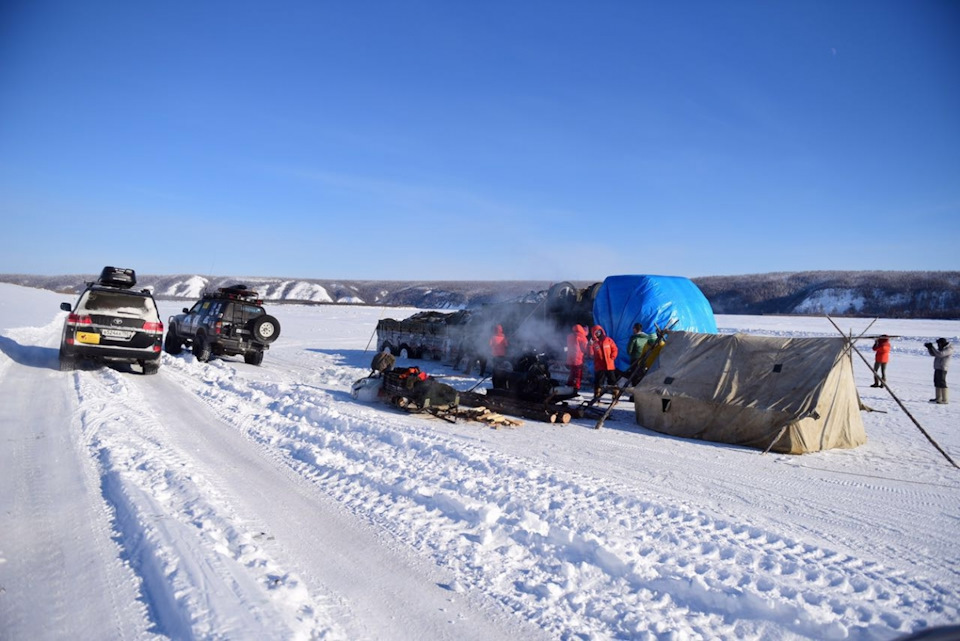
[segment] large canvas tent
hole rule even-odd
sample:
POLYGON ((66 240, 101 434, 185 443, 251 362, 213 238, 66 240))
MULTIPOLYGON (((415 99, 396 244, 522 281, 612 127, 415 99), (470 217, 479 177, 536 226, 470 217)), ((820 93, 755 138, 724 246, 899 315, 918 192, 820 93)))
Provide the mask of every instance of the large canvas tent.
POLYGON ((629 367, 629 359, 625 349, 632 332, 633 323, 641 323, 646 332, 653 333, 657 327, 662 329, 672 325, 672 329, 706 333, 716 333, 717 329, 715 318, 709 302, 696 285, 687 278, 672 276, 642 275, 620 275, 607 277, 598 290, 593 305, 593 322, 603 327, 609 337, 614 339, 620 349, 616 367, 625 370, 629 367))
POLYGON ((845 338, 792 338, 674 332, 669 335, 655 367, 633 390, 637 422, 644 427, 667 434, 794 454, 837 448, 854 448, 866 442, 866 435, 860 414, 861 404, 854 380, 848 343, 845 338))

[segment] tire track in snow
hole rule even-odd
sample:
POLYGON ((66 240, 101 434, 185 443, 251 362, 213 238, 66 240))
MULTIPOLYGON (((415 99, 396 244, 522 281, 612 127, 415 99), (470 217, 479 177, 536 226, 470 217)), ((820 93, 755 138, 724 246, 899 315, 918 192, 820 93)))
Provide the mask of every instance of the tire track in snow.
MULTIPOLYGON (((227 422, 265 447, 281 450, 297 462, 298 471, 313 478, 341 503, 393 533, 398 539, 451 567, 468 588, 487 592, 558 637, 585 635, 632 637, 669 630, 684 636, 732 636, 755 639, 788 635, 822 639, 890 637, 926 625, 926 618, 957 618, 957 600, 925 581, 859 558, 784 537, 769 529, 738 526, 681 501, 666 503, 654 493, 548 466, 536 460, 506 455, 421 427, 418 419, 335 399, 338 391, 302 384, 241 379, 229 363, 200 364, 188 358, 171 360, 168 365, 183 372, 183 382, 227 422), (200 378, 202 386, 190 386, 191 378, 200 378)), ((341 378, 345 390, 357 370, 338 374, 329 370, 314 377, 341 378)))
POLYGON ((275 564, 259 543, 260 531, 237 528, 229 505, 205 477, 176 451, 166 446, 165 427, 152 415, 144 411, 144 397, 126 380, 128 376, 105 367, 94 372, 77 373, 81 428, 91 454, 99 462, 103 495, 116 511, 116 527, 129 561, 142 577, 144 596, 159 632, 177 638, 345 638, 333 623, 317 618, 321 611, 305 592, 299 578, 275 564))
MULTIPOLYGON (((812 488, 810 476, 776 469, 781 466, 796 469, 807 468, 797 457, 782 455, 760 455, 758 451, 743 449, 739 454, 748 459, 743 466, 733 465, 704 456, 698 468, 688 470, 683 479, 661 479, 658 489, 665 491, 672 488, 674 497, 685 497, 688 488, 709 484, 711 495, 717 504, 737 505, 739 496, 751 496, 751 509, 760 508, 769 515, 773 528, 782 514, 797 527, 805 528, 810 520, 817 522, 817 529, 809 533, 831 547, 853 554, 871 553, 874 558, 895 558, 902 568, 940 572, 943 568, 938 559, 949 557, 954 546, 955 519, 951 516, 960 508, 957 498, 960 483, 945 484, 905 483, 899 479, 846 474, 841 470, 821 469, 816 482, 820 487, 839 486, 855 491, 840 492, 830 489, 822 493, 826 500, 822 500, 812 488), (891 523, 910 523, 919 505, 940 508, 929 511, 934 521, 914 524, 930 533, 914 546, 914 536, 900 536, 900 529, 891 529, 891 523), (888 494, 883 511, 859 503, 859 496, 888 494), (767 466, 762 495, 753 491, 758 466, 767 466), (857 536, 864 532, 889 532, 891 536, 857 536), (886 539, 897 541, 896 546, 887 546, 886 539), (944 551, 939 555, 930 555, 931 549, 944 551)), ((624 459, 642 460, 643 455, 661 458, 674 457, 673 440, 657 436, 635 443, 621 439, 609 441, 611 450, 624 459)), ((845 451, 835 456, 851 457, 876 456, 858 451, 845 451)), ((952 573, 960 582, 960 567, 953 567, 952 573)), ((644 429, 638 428, 637 436, 643 436, 644 429)), ((721 447, 704 443, 703 448, 721 447)), ((862 451, 870 452, 869 443, 862 451)))
MULTIPOLYGON (((54 517, 55 511, 39 510, 34 506, 49 506, 55 503, 53 494, 47 483, 46 462, 48 447, 46 433, 16 439, 6 445, 10 448, 10 455, 25 472, 16 476, 16 486, 5 490, 18 497, 29 497, 30 503, 22 506, 31 512, 18 510, 5 513, 7 535, 13 540, 33 541, 30 566, 32 573, 48 582, 51 587, 45 598, 35 603, 34 607, 43 614, 39 618, 43 634, 54 635, 56 631, 63 630, 69 613, 68 596, 64 588, 69 582, 63 550, 59 545, 53 545, 60 523, 54 517)), ((26 610, 10 611, 5 617, 7 626, 14 630, 25 626, 28 622, 26 610)), ((2 562, 7 564, 11 550, 9 545, 4 545, 2 562)), ((4 591, 15 587, 4 585, 4 591)))
POLYGON ((111 537, 109 510, 100 498, 95 467, 87 462, 83 445, 76 433, 77 421, 73 419, 76 375, 56 372, 58 343, 62 321, 59 317, 44 327, 15 329, 0 337, 4 353, 0 354, 0 424, 6 444, 0 463, 14 481, 13 487, 4 488, 4 527, 0 545, 0 568, 10 571, 0 589, 0 634, 6 638, 141 638, 147 633, 146 610, 136 600, 138 579, 119 560, 120 549, 111 537))
MULTIPOLYGON (((287 567, 298 567, 318 593, 334 595, 337 599, 336 618, 348 632, 348 638, 435 639, 478 640, 493 638, 541 639, 542 633, 527 624, 507 616, 492 599, 484 596, 457 594, 447 572, 438 572, 436 566, 404 550, 384 552, 383 532, 372 530, 323 494, 309 476, 297 473, 284 450, 260 447, 230 424, 210 423, 215 417, 194 394, 197 385, 207 385, 185 376, 179 379, 190 391, 164 381, 161 386, 145 385, 159 411, 169 410, 174 415, 195 417, 195 424, 175 426, 179 421, 170 419, 171 432, 178 431, 170 446, 193 453, 201 470, 219 470, 228 488, 244 488, 242 501, 284 548, 287 567), (251 458, 265 461, 251 464, 251 458)), ((177 366, 166 366, 164 372, 177 379, 177 366)), ((216 371, 229 366, 219 362, 211 366, 216 371)))

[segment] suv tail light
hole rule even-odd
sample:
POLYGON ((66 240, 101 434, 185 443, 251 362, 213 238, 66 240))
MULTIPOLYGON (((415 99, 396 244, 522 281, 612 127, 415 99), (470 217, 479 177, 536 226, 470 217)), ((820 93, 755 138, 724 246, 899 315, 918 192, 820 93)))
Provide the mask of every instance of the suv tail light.
POLYGON ((144 322, 142 330, 149 332, 162 333, 163 331, 163 322, 144 322))
POLYGON ((91 316, 81 316, 74 313, 68 314, 67 322, 71 324, 80 325, 93 325, 91 316))
POLYGON ((221 321, 217 321, 214 326, 214 331, 218 336, 221 332, 222 327, 222 323, 221 321))

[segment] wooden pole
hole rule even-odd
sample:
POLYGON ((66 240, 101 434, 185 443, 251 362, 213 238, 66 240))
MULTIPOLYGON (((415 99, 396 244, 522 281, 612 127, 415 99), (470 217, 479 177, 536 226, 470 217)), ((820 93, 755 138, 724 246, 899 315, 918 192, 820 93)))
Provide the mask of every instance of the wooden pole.
MULTIPOLYGON (((622 395, 628 386, 636 386, 639 382, 634 383, 632 379, 636 374, 640 374, 640 381, 646 375, 646 371, 650 368, 644 367, 645 357, 641 356, 637 363, 628 372, 628 376, 626 381, 623 385, 618 387, 613 396, 611 403, 595 425, 595 429, 601 429, 605 421, 609 416, 622 395)), ((658 337, 649 351, 651 355, 656 346, 665 341, 666 333, 680 320, 676 318, 662 330, 657 326, 657 333, 658 337)))
MULTIPOLYGON (((375 326, 373 331, 364 350, 364 354, 367 352, 374 337, 377 331, 377 327, 375 326)), ((378 326, 381 319, 382 321, 383 314, 385 310, 386 306, 384 304, 381 308, 379 317, 377 323, 378 326)))
MULTIPOLYGON (((953 467, 960 469, 956 462, 948 455, 911 414, 900 400, 887 385, 884 381, 881 380, 881 386, 886 390, 915 425, 926 438, 946 459, 953 467)), ((873 373, 873 369, 868 361, 851 342, 850 345, 867 366, 873 373)), ((833 320, 828 315, 827 318, 839 332, 843 335, 842 331, 833 320)))

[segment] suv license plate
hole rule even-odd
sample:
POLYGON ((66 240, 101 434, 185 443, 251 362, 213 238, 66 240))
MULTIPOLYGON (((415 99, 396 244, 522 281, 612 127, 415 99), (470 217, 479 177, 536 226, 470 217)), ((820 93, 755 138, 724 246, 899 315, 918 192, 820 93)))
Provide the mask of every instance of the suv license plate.
POLYGON ((100 335, 96 333, 84 332, 76 332, 76 340, 81 343, 90 344, 100 344, 100 335))
POLYGON ((115 329, 105 328, 101 330, 101 333, 104 337, 125 340, 128 340, 132 337, 134 332, 129 330, 121 330, 115 329))

